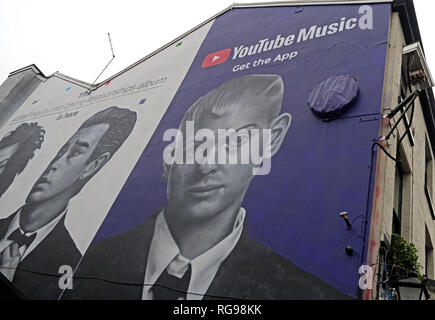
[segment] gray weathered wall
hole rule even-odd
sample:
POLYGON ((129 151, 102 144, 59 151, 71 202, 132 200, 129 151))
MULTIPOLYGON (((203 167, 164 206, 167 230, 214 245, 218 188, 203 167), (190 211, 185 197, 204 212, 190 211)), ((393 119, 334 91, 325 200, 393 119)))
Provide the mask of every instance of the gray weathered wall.
MULTIPOLYGON (((404 175, 401 232, 402 237, 415 245, 418 251, 419 261, 423 267, 422 274, 426 273, 431 279, 435 277, 435 265, 434 256, 430 254, 427 271, 425 268, 426 261, 425 248, 429 243, 434 243, 435 237, 435 223, 430 212, 430 205, 425 193, 426 153, 434 159, 434 157, 420 101, 417 97, 415 104, 415 111, 411 129, 416 144, 412 146, 407 136, 400 145, 400 155, 402 162, 398 163, 389 158, 378 148, 375 189, 371 224, 370 241, 367 263, 375 266, 375 274, 379 269, 379 243, 385 238, 391 241, 393 218, 393 207, 395 187, 395 172, 396 166, 400 165, 404 175)), ((406 45, 398 14, 394 13, 391 20, 389 44, 385 80, 382 114, 389 114, 398 104, 398 98, 400 94, 401 71, 403 48, 406 45)), ((399 157, 397 143, 406 131, 403 120, 388 141, 382 143, 393 157, 399 157)), ((379 135, 384 136, 389 132, 400 116, 400 111, 390 122, 386 119, 382 121, 379 135)), ((429 164, 429 171, 434 172, 434 161, 429 164)), ((370 292, 365 298, 374 299, 374 293, 370 292)), ((428 184, 434 185, 434 174, 428 184)), ((434 189, 432 186, 431 196, 435 200, 434 189)), ((412 118, 410 110, 407 118, 412 118)))

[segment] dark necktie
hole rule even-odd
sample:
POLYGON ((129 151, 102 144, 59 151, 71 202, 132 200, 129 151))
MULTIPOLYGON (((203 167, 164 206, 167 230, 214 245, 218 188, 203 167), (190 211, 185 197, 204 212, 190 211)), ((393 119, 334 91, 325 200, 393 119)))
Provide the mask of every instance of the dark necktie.
POLYGON ((19 246, 20 247, 26 245, 26 248, 29 248, 30 244, 32 243, 36 236, 36 233, 34 233, 30 236, 27 236, 21 233, 19 229, 16 229, 7 239, 17 243, 19 246))
POLYGON ((187 290, 190 282, 191 272, 191 268, 190 263, 185 273, 181 279, 171 275, 165 269, 155 283, 152 288, 153 298, 155 300, 177 300, 181 298, 185 299, 187 290))

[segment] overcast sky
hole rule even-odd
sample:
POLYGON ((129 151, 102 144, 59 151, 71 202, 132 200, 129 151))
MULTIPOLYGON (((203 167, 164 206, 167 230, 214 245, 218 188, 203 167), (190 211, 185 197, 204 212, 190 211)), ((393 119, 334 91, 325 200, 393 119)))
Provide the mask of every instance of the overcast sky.
MULTIPOLYGON (((97 82, 104 80, 184 33, 232 4, 232 0, 186 0, 176 1, 172 0, 162 1, 126 0, 122 1, 108 0, 101 1, 81 0, 68 1, 54 0, 0 0, 0 39, 2 46, 0 53, 0 84, 5 80, 10 72, 31 64, 36 64, 46 76, 57 71, 78 79, 92 83, 112 56, 106 33, 110 32, 116 57, 114 61, 97 82)), ((432 72, 435 76, 435 42, 433 38, 435 22, 433 16, 434 0, 414 0, 427 59, 432 72)), ((260 2, 255 0, 238 2, 260 2)))

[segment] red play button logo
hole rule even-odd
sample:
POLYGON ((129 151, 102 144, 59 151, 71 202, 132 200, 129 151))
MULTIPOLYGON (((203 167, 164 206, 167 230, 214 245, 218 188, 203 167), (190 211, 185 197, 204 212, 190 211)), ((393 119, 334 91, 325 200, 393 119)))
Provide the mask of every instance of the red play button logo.
POLYGON ((206 68, 220 64, 224 63, 229 57, 231 52, 231 51, 232 50, 229 48, 222 50, 211 53, 206 56, 202 63, 201 68, 206 68))

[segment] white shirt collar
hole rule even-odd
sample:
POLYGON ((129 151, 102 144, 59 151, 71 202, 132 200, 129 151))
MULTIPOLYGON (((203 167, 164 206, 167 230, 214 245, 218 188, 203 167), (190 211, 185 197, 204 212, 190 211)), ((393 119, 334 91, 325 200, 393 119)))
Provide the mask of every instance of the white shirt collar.
POLYGON ((222 263, 232 251, 240 238, 246 213, 245 209, 241 208, 238 213, 231 233, 217 244, 201 255, 191 260, 189 260, 180 254, 180 250, 171 234, 166 221, 163 209, 159 214, 156 221, 153 238, 151 243, 147 261, 142 299, 148 300, 153 298, 151 288, 165 269, 170 274, 181 278, 191 263, 191 276, 186 300, 201 300, 206 293, 212 282, 219 268, 222 263))
POLYGON ((35 238, 27 249, 23 246, 19 248, 21 256, 22 256, 21 261, 36 248, 42 240, 44 240, 57 224, 65 215, 67 211, 68 205, 63 212, 57 217, 39 229, 33 232, 26 233, 21 229, 20 224, 20 219, 21 209, 16 213, 11 222, 5 236, 0 243, 0 252, 2 252, 5 248, 9 246, 11 242, 8 238, 16 229, 20 230, 21 234, 25 234, 26 236, 30 236, 36 233, 36 237, 35 238))

